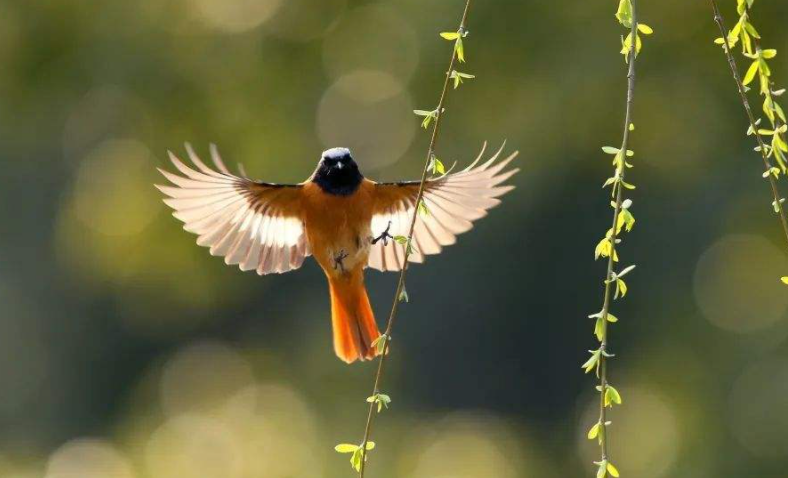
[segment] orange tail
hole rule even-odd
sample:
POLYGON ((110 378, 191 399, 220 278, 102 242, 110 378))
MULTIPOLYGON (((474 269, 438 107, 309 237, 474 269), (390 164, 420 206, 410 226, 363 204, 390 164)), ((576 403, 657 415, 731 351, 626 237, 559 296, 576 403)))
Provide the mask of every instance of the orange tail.
POLYGON ((362 276, 351 274, 350 276, 338 277, 330 277, 329 282, 331 301, 334 346, 336 355, 345 362, 351 363, 358 359, 363 361, 373 358, 378 354, 372 344, 380 335, 366 291, 362 276))

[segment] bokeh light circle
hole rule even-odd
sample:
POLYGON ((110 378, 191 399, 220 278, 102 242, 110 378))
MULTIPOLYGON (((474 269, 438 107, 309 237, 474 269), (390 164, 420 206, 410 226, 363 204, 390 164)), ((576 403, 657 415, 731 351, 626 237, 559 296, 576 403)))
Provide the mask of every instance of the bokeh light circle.
POLYGON ((404 457, 401 476, 412 478, 513 478, 521 476, 522 470, 526 468, 533 470, 536 466, 522 466, 526 455, 522 451, 523 447, 518 438, 504 421, 488 414, 468 413, 454 414, 432 423, 425 427, 420 427, 411 439, 406 440, 409 444, 405 451, 409 455, 417 451, 417 455, 404 457))
POLYGON ((722 329, 742 333, 757 331, 772 326, 783 318, 788 304, 788 296, 785 285, 780 282, 779 278, 788 272, 788 263, 784 254, 769 241, 759 236, 751 235, 729 235, 720 239, 708 248, 698 260, 694 277, 694 292, 697 303, 707 320, 722 329))
POLYGON ((325 68, 332 77, 337 78, 350 71, 359 69, 385 71, 404 83, 411 78, 419 61, 418 38, 409 21, 401 16, 391 8, 378 4, 355 8, 347 13, 338 20, 324 40, 323 49, 323 57, 325 68))
POLYGON ((275 16, 265 24, 265 31, 277 37, 298 42, 306 42, 324 36, 337 19, 345 11, 347 0, 288 0, 282 3, 275 16))
POLYGON ((104 441, 96 439, 77 439, 66 443, 56 450, 49 458, 44 478, 135 478, 131 464, 127 458, 112 445, 104 441))
POLYGON ((788 359, 774 359, 760 362, 749 367, 737 378, 730 392, 728 417, 734 435, 741 445, 754 455, 761 458, 779 459, 788 456, 788 441, 785 434, 788 429, 788 359))
POLYGON ((247 477, 264 476, 268 478, 286 478, 300 476, 321 476, 322 465, 317 453, 326 446, 319 441, 316 416, 301 395, 296 391, 282 384, 257 384, 240 391, 226 402, 218 414, 240 440, 245 458, 245 472, 247 477))
POLYGON ((133 139, 113 139, 102 142, 80 160, 72 186, 65 189, 60 201, 55 236, 58 259, 74 273, 79 280, 68 285, 116 288, 120 313, 112 317, 143 333, 167 333, 193 327, 212 316, 187 314, 181 309, 175 314, 168 313, 181 306, 197 309, 209 308, 233 298, 240 290, 227 281, 216 281, 204 252, 195 247, 183 247, 193 240, 180 231, 177 222, 165 216, 162 195, 153 185, 167 182, 155 169, 161 164, 141 142, 133 139))
POLYGON ((272 17, 276 12, 282 0, 189 0, 203 22, 215 29, 231 33, 243 32, 257 27, 272 17))
POLYGON ((160 202, 151 191, 151 185, 156 176, 150 151, 138 141, 130 140, 111 140, 103 143, 89 153, 80 163, 73 191, 73 207, 76 214, 83 223, 96 231, 109 236, 137 235, 154 220, 161 206, 160 202))
POLYGON ((223 403, 236 393, 254 383, 251 365, 230 347, 218 342, 199 342, 183 348, 168 361, 163 370, 161 381, 161 401, 163 410, 170 416, 198 411, 205 411, 216 407, 223 403))
POLYGON ((418 122, 412 112, 413 108, 410 96, 404 89, 401 82, 385 72, 362 70, 350 73, 338 79, 324 94, 317 111, 317 130, 324 147, 346 147, 350 148, 363 171, 388 165, 397 161, 408 149, 414 137, 418 122))
MULTIPOLYGON (((680 447, 680 438, 677 414, 667 400, 659 391, 644 387, 629 387, 620 389, 625 405, 608 411, 608 419, 612 421, 611 432, 617 439, 611 440, 610 449, 616 467, 628 476, 637 476, 641 478, 657 478, 665 475, 677 461, 680 447)), ((599 410, 599 398, 595 395, 585 409, 578 434, 578 443, 582 461, 592 467, 592 462, 599 459, 599 447, 596 441, 587 439, 588 429, 598 420, 599 410)))
POLYGON ((244 460, 242 453, 242 444, 226 425, 219 420, 205 416, 186 414, 169 420, 153 433, 145 449, 145 460, 150 478, 243 478, 244 460))
POLYGON ((151 120, 148 108, 141 100, 126 89, 115 85, 101 85, 90 90, 77 102, 71 108, 63 128, 63 150, 66 157, 71 160, 77 160, 104 141, 116 138, 137 137, 145 137, 152 131, 151 120))

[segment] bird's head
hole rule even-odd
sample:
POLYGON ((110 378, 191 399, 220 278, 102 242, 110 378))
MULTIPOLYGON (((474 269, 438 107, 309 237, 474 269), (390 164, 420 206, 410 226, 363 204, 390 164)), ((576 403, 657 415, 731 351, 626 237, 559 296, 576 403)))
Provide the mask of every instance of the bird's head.
POLYGON ((326 192, 330 194, 341 195, 348 195, 356 191, 364 176, 360 173, 358 166, 353 159, 349 149, 338 147, 329 149, 323 152, 312 180, 316 183, 326 192))

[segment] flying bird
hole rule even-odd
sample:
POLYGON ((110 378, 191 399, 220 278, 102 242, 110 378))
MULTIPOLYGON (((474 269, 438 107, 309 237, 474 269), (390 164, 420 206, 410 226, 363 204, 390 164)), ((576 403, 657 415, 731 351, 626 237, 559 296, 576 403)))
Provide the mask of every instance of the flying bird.
MULTIPOLYGON (((216 171, 202 161, 187 143, 186 149, 193 166, 188 166, 169 151, 169 157, 180 175, 158 169, 172 185, 156 185, 167 197, 163 201, 174 210, 173 216, 184 223, 184 229, 198 235, 197 245, 209 247, 212 255, 223 256, 227 265, 238 265, 242 271, 255 270, 259 275, 297 270, 308 256, 313 255, 327 277, 330 291, 334 349, 337 356, 346 363, 373 358, 377 353, 373 343, 380 335, 364 284, 364 268, 369 267, 383 271, 398 271, 403 267, 406 246, 393 238, 407 235, 416 204, 420 181, 379 183, 365 178, 347 148, 332 148, 323 152, 314 173, 300 184, 278 184, 250 180, 243 171, 237 176, 227 169, 214 145, 209 148, 216 171)), ((455 243, 456 235, 472 229, 472 222, 486 215, 487 210, 499 204, 499 197, 515 187, 502 184, 519 170, 505 168, 518 152, 498 161, 503 146, 491 158, 480 164, 486 148, 486 143, 476 160, 465 169, 428 179, 425 184, 422 209, 416 222, 409 261, 420 264, 426 255, 439 253, 443 247, 455 243)))

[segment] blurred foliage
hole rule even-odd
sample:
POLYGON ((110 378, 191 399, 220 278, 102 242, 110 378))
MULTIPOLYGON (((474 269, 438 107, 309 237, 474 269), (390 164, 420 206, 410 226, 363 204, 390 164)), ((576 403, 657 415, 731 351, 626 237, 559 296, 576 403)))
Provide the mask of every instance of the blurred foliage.
MULTIPOLYGON (((166 211, 153 184, 169 150, 191 141, 201 153, 214 141, 229 163, 242 162, 252 176, 279 182, 298 182, 310 174, 323 148, 350 146, 368 177, 381 180, 417 178, 427 141, 412 110, 432 101, 444 73, 445 47, 434 34, 454 28, 457 1, 258 0, 0 1, 0 156, 2 164, 0 259, 0 475, 11 477, 233 478, 238 477, 345 476, 352 472, 332 449, 353 423, 359 428, 373 370, 368 363, 349 367, 332 357, 326 280, 311 261, 296 273, 262 278, 228 267, 199 247, 166 211)), ((454 246, 412 270, 386 391, 396 398, 375 438, 374 477, 478 477, 579 476, 599 454, 586 435, 597 405, 593 391, 577 370, 588 341, 588 311, 596 309, 601 291, 589 287, 604 271, 584 245, 593 243, 610 210, 599 180, 610 165, 597 146, 619 133, 625 83, 610 2, 478 2, 468 25, 474 40, 463 46, 479 79, 463 83, 463 102, 451 104, 442 132, 442 164, 470 162, 484 140, 520 148, 518 189, 454 246)), ((742 132, 747 126, 717 44, 715 26, 707 3, 666 0, 640 4, 639 13, 656 30, 638 67, 637 123, 649 126, 635 136, 638 224, 621 251, 638 259, 638 282, 618 311, 616 384, 627 405, 611 412, 617 431, 609 446, 622 476, 780 476, 788 466, 785 450, 788 316, 784 290, 785 252, 768 207, 759 162, 742 132)), ((788 2, 761 0, 751 19, 772 46, 785 45, 788 2)), ((369 272, 370 297, 380 316, 389 304, 395 276, 369 272)), ((788 61, 770 60, 771 76, 788 79, 788 61)), ((723 1, 723 14, 735 19, 735 2, 723 1)))

